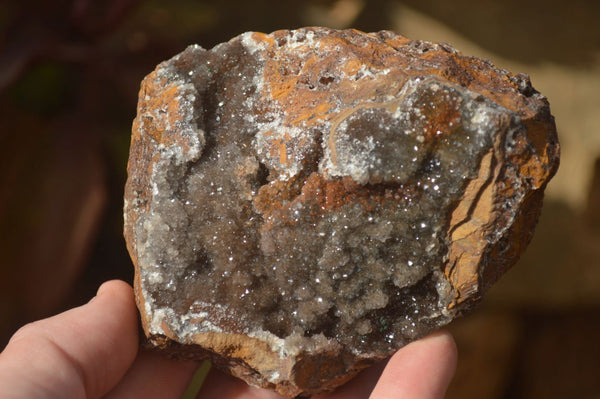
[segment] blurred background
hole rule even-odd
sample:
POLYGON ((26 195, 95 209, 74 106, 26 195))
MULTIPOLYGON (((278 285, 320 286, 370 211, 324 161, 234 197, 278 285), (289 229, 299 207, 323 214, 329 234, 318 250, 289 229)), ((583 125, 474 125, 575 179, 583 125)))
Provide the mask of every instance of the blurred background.
POLYGON ((494 0, 397 0, 215 1, 57 0, 5 1, 0 1, 0 319, 0 349, 19 325, 86 302, 105 279, 119 278, 131 282, 134 272, 122 239, 122 197, 125 180, 131 122, 134 118, 140 80, 158 64, 194 42, 208 48, 248 30, 265 31, 319 24, 336 28, 354 27, 366 31, 393 30, 411 38, 447 42, 467 54, 489 58, 502 68, 530 74, 534 87, 547 96, 556 119, 562 146, 561 168, 549 187, 535 238, 519 263, 493 288, 476 311, 451 325, 459 347, 459 367, 447 397, 452 398, 600 398, 600 2, 593 0, 494 0))

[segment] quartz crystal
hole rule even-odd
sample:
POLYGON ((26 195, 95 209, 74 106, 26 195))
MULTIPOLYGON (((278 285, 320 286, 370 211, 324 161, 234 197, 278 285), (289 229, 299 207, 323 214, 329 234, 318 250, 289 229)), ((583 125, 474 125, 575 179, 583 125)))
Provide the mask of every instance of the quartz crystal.
POLYGON ((125 198, 125 236, 135 268, 135 293, 148 343, 179 358, 210 359, 216 366, 252 384, 294 397, 332 390, 369 365, 392 354, 402 346, 429 333, 470 309, 497 278, 514 264, 530 240, 540 210, 544 188, 558 167, 559 145, 547 100, 531 86, 529 77, 496 68, 491 62, 463 55, 449 45, 410 40, 388 31, 367 34, 359 31, 309 28, 267 34, 248 32, 207 51, 196 44, 158 66, 142 83, 132 138, 125 198))

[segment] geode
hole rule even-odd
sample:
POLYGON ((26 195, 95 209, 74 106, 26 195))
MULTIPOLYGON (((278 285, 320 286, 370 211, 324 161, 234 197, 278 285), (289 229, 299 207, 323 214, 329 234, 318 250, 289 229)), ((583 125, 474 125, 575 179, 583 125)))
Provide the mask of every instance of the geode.
POLYGON ((388 31, 374 33, 318 28, 269 33, 246 33, 208 51, 195 44, 161 65, 142 81, 132 138, 125 198, 125 236, 135 268, 135 290, 144 330, 150 343, 180 358, 210 359, 215 365, 248 382, 293 397, 331 390, 374 362, 391 355, 402 346, 429 333, 468 310, 517 259, 530 240, 540 211, 544 188, 558 167, 559 149, 554 121, 546 99, 532 87, 528 76, 499 69, 487 60, 464 56, 449 45, 410 40, 388 31))

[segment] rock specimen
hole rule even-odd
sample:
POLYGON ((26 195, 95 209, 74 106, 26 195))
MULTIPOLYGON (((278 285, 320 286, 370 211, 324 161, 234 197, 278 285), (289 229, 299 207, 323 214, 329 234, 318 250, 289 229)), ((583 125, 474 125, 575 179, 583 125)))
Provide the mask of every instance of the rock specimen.
POLYGON ((559 148, 554 123, 546 99, 532 88, 528 77, 495 68, 490 62, 461 54, 448 45, 409 40, 390 32, 368 33, 308 28, 269 34, 247 33, 207 51, 196 45, 158 66, 142 83, 132 139, 125 198, 125 237, 136 269, 135 290, 145 333, 151 343, 181 358, 210 358, 215 365, 250 383, 296 397, 334 389, 362 369, 448 322, 472 306, 499 276, 514 264, 532 236, 545 186, 557 169, 559 148))

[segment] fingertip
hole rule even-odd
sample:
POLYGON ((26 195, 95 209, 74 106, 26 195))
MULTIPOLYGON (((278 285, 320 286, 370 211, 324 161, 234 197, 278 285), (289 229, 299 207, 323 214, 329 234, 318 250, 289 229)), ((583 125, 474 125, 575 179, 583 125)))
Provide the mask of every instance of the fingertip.
POLYGON ((458 356, 458 351, 456 343, 450 332, 446 330, 440 330, 416 342, 420 345, 427 345, 431 347, 431 350, 437 352, 440 359, 448 369, 451 369, 453 374, 457 364, 458 356))
POLYGON ((405 346, 393 355, 385 369, 373 392, 371 399, 385 399, 395 397, 415 397, 427 399, 438 399, 443 398, 447 388, 454 374, 457 361, 457 349, 453 337, 446 331, 439 331, 405 346))
POLYGON ((126 282, 119 280, 111 280, 104 283, 99 287, 94 301, 88 305, 90 308, 88 312, 95 314, 97 319, 97 326, 104 331, 100 334, 109 352, 119 352, 122 359, 121 364, 132 363, 137 354, 139 342, 138 319, 138 313, 132 287, 126 282))
POLYGON ((99 297, 118 297, 128 302, 131 300, 134 300, 133 294, 133 290, 129 284, 121 280, 110 280, 102 283, 98 288, 95 295, 91 298, 88 303, 92 303, 96 301, 99 297))
POLYGON ((105 282, 101 284, 97 291, 96 297, 104 295, 120 295, 133 296, 133 290, 131 286, 127 283, 121 280, 115 280, 110 280, 105 282))

